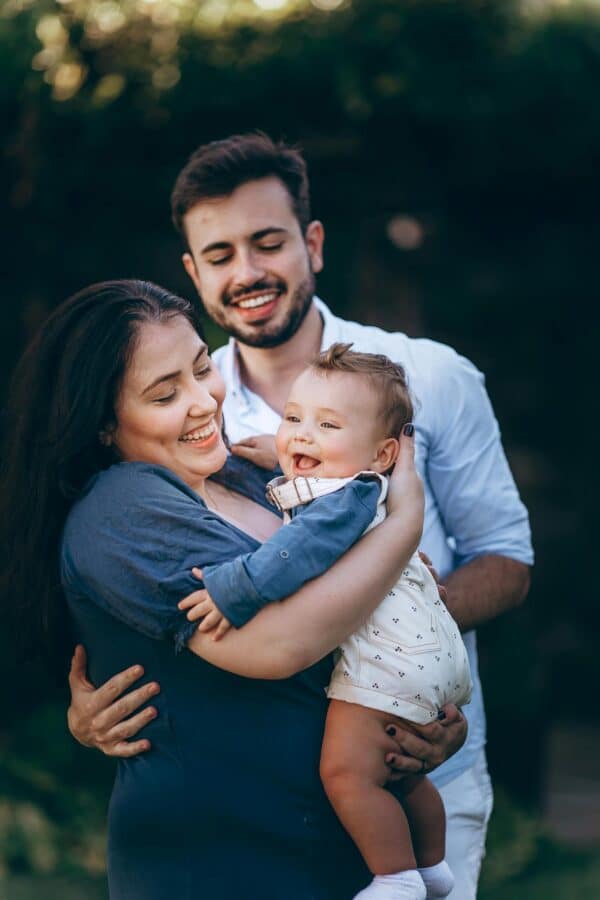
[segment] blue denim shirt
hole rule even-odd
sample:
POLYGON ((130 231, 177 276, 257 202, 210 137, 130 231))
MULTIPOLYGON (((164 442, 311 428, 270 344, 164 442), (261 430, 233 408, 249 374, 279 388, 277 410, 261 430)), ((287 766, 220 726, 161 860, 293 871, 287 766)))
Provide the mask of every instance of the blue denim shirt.
POLYGON ((379 482, 356 479, 334 493, 323 496, 298 509, 298 514, 256 550, 222 564, 208 566, 203 569, 204 583, 216 605, 235 627, 240 627, 268 603, 282 600, 297 591, 308 581, 326 572, 359 538, 375 516, 381 488, 379 482))
MULTIPOLYGON (((71 511, 64 532, 61 564, 63 583, 77 636, 87 647, 90 677, 96 685, 135 662, 143 665, 146 679, 160 682, 161 693, 151 700, 160 714, 140 732, 152 741, 152 752, 119 761, 109 811, 109 883, 111 900, 163 900, 167 896, 195 900, 200 894, 215 900, 231 900, 243 896, 280 900, 283 883, 287 900, 346 900, 367 884, 369 872, 327 802, 319 777, 319 760, 327 703, 325 691, 332 669, 330 656, 290 679, 272 681, 244 678, 214 667, 186 649, 176 655, 173 647, 183 647, 194 627, 177 608, 176 602, 198 586, 190 567, 216 565, 259 549, 257 541, 207 509, 199 497, 168 469, 141 463, 124 463, 97 475, 71 511)), ((270 475, 233 456, 217 478, 265 506, 264 486, 270 475)))

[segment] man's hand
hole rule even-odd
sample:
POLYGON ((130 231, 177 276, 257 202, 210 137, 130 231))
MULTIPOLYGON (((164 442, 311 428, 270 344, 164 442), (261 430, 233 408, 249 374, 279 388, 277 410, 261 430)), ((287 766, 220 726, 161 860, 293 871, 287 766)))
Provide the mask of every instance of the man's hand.
POLYGON ((125 758, 134 756, 149 749, 151 745, 147 739, 131 741, 134 736, 158 714, 153 706, 136 713, 137 709, 160 691, 159 685, 154 682, 144 685, 122 697, 121 695, 144 674, 142 666, 134 666, 116 675, 96 689, 86 677, 86 655, 84 647, 78 644, 72 659, 69 680, 72 701, 67 713, 68 726, 71 733, 78 742, 87 747, 94 747, 109 756, 125 758))
POLYGON ((418 551, 418 555, 429 571, 436 583, 439 596, 445 604, 447 600, 447 589, 441 582, 438 572, 434 567, 432 561, 424 551, 418 551))
MULTIPOLYGON (((189 595, 178 603, 178 609, 183 610, 188 610, 186 617, 191 622, 202 620, 197 630, 206 633, 213 632, 211 636, 214 641, 220 640, 232 626, 230 621, 223 615, 210 596, 206 589, 202 589, 189 595)), ((202 580, 202 573, 200 569, 195 568, 191 570, 196 578, 202 580)))
POLYGON ((275 445, 275 435, 263 434, 246 438, 231 446, 231 452, 235 455, 242 457, 251 461, 258 466, 267 470, 273 470, 277 468, 278 464, 278 460, 275 445))
POLYGON ((387 752, 385 760, 392 770, 390 781, 397 781, 409 774, 423 774, 431 772, 459 750, 464 743, 467 735, 467 723, 459 709, 454 704, 448 704, 442 709, 443 718, 424 726, 412 725, 413 731, 408 731, 395 724, 390 724, 385 728, 386 732, 395 742, 398 749, 387 752))

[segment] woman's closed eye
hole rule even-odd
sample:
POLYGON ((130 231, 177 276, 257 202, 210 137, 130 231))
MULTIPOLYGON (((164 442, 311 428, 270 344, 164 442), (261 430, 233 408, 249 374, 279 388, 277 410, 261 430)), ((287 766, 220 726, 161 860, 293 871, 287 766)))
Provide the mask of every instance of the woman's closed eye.
POLYGON ((196 379, 200 379, 208 374, 211 370, 211 365, 206 365, 202 368, 194 371, 194 376, 196 379))
POLYGON ((162 397, 154 398, 152 402, 159 404, 164 405, 168 403, 174 399, 177 393, 175 388, 171 393, 162 397))

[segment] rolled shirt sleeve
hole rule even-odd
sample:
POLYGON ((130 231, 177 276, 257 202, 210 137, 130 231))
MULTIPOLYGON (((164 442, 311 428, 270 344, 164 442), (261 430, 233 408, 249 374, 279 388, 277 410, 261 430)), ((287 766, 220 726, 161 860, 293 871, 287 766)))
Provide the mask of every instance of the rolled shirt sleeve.
POLYGON ((308 581, 326 572, 359 538, 374 517, 381 488, 379 481, 362 481, 358 479, 348 483, 338 491, 321 497, 298 509, 294 517, 257 550, 220 565, 206 566, 203 570, 204 583, 216 605, 235 627, 241 627, 268 603, 281 600, 297 591, 308 581))
POLYGON ((61 575, 64 588, 69 593, 87 598, 129 626, 151 638, 170 641, 181 650, 198 625, 187 620, 185 612, 178 610, 176 603, 203 585, 191 574, 192 567, 221 563, 257 547, 258 542, 236 529, 207 509, 198 496, 175 475, 162 467, 138 463, 123 463, 101 473, 84 496, 74 506, 68 518, 63 537, 61 561, 61 575))
POLYGON ((427 476, 440 511, 447 535, 454 539, 457 562, 462 564, 484 554, 498 554, 529 564, 534 562, 527 511, 521 501, 502 446, 499 427, 484 385, 484 376, 467 359, 444 347, 443 371, 433 373, 437 396, 433 415, 433 426, 426 467, 427 476))

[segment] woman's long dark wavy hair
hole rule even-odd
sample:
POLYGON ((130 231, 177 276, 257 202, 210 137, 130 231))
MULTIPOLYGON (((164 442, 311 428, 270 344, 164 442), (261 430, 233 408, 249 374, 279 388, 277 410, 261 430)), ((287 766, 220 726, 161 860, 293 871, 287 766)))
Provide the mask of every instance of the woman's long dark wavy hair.
POLYGON ((41 655, 55 668, 62 668, 72 648, 67 612, 59 577, 59 545, 68 511, 92 475, 116 462, 115 450, 100 443, 99 434, 114 423, 114 407, 141 323, 167 320, 181 314, 200 335, 202 330, 196 309, 187 301, 151 283, 137 280, 114 280, 89 286, 64 302, 49 317, 25 352, 14 374, 9 401, 6 448, 0 499, 0 552, 2 556, 1 594, 20 659, 41 655))

